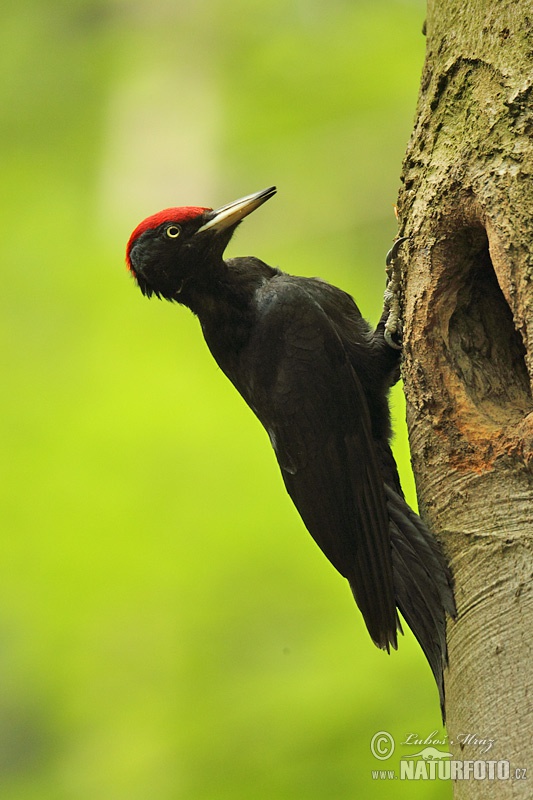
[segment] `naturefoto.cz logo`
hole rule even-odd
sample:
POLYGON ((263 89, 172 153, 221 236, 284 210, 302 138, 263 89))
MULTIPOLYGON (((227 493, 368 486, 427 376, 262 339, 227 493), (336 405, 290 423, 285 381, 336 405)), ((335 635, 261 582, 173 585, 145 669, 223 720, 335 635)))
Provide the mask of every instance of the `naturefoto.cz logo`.
MULTIPOLYGON (((448 744, 455 744, 446 738, 437 738, 438 731, 433 731, 429 736, 423 737, 413 733, 407 734, 399 745, 412 751, 401 755, 398 770, 386 768, 384 762, 381 769, 372 770, 372 778, 376 780, 504 780, 523 780, 527 778, 526 769, 513 767, 507 759, 491 759, 489 754, 495 742, 493 738, 481 737, 474 734, 459 734, 457 740, 463 749, 467 746, 475 749, 477 758, 456 760, 448 749, 448 744)), ((370 747, 373 756, 380 762, 390 761, 396 750, 396 741, 388 731, 379 731, 371 738, 370 747)))

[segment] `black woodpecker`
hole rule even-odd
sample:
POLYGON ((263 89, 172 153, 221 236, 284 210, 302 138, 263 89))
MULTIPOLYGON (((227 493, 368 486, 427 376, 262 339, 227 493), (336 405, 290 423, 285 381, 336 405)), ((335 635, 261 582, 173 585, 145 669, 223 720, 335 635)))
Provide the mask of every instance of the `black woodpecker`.
POLYGON ((437 544, 420 518, 406 505, 389 443, 391 435, 388 390, 398 380, 400 352, 385 335, 387 308, 374 331, 363 318, 350 295, 320 279, 292 276, 253 257, 224 259, 224 251, 240 221, 275 194, 275 186, 214 210, 201 207, 168 208, 142 221, 132 233, 127 246, 127 264, 143 294, 179 302, 197 315, 211 354, 267 430, 287 490, 312 537, 333 565, 348 581, 374 644, 387 651, 397 647, 400 611, 422 648, 434 674, 444 715, 443 669, 447 662, 446 615, 456 616, 450 571, 437 544))

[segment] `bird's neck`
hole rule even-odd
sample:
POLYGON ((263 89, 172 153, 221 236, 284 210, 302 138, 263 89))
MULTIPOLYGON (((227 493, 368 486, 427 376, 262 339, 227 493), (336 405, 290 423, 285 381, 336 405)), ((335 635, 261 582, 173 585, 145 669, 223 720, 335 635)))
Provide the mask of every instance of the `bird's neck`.
POLYGON ((255 299, 256 293, 266 281, 279 274, 279 270, 273 268, 253 256, 223 260, 201 283, 197 282, 188 289, 183 301, 199 318, 206 341, 217 361, 219 361, 216 351, 237 352, 246 344, 255 320, 257 311, 255 299))
POLYGON ((234 320, 244 321, 254 314, 254 297, 256 292, 265 282, 280 271, 251 256, 224 260, 206 270, 201 279, 196 277, 177 299, 185 304, 199 317, 202 324, 207 324, 211 321, 218 323, 234 320))

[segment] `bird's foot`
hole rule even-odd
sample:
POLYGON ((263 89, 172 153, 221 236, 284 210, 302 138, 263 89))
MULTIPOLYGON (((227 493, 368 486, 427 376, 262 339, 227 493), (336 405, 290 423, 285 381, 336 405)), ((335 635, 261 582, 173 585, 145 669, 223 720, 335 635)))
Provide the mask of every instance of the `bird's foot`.
POLYGON ((395 269, 394 263, 400 246, 409 237, 399 237, 393 244, 386 257, 386 271, 388 280, 384 296, 384 307, 388 312, 388 316, 385 323, 384 334, 385 340, 390 347, 394 349, 401 349, 402 327, 400 301, 400 286, 401 276, 399 270, 395 269))

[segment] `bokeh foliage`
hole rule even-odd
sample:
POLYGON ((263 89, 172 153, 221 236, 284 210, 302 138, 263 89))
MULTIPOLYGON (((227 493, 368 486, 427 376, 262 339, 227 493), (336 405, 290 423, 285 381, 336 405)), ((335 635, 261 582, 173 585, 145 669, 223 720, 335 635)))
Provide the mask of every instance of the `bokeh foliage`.
MULTIPOLYGON (((190 800, 388 797, 448 798, 448 786, 371 780, 371 770, 383 767, 370 755, 369 742, 376 730, 388 730, 400 741, 411 731, 424 736, 439 728, 438 696, 425 660, 409 633, 391 658, 373 648, 347 588, 311 541, 285 493, 265 433, 210 358, 195 319, 180 307, 143 299, 124 269, 124 244, 139 219, 169 204, 218 205, 276 182, 280 194, 243 225, 230 248, 233 255, 252 253, 297 274, 318 274, 354 293, 365 315, 376 321, 384 287, 383 259, 396 230, 393 210, 403 152, 409 135, 423 55, 422 0, 212 0, 18 1, 5 3, 0 33, 2 269, 2 534, 0 552, 0 796, 6 800, 145 800, 190 800)), ((414 502, 401 400, 396 390, 397 455, 409 496, 414 502)))

